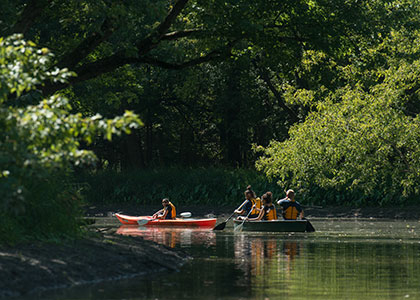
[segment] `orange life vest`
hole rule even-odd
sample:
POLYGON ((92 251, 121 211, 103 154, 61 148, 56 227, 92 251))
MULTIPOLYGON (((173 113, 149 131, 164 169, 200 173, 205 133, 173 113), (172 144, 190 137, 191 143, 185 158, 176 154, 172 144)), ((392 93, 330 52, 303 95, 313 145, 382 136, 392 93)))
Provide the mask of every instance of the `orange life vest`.
POLYGON ((261 199, 257 197, 258 198, 253 198, 251 199, 252 205, 255 205, 251 213, 251 215, 258 215, 260 211, 261 210, 257 210, 257 209, 261 209, 262 205, 261 199))
MULTIPOLYGON (((171 206, 171 211, 168 213, 172 214, 170 215, 170 219, 176 219, 176 209, 174 205, 170 202, 169 203, 170 208, 171 206)), ((168 219, 168 216, 166 216, 166 219, 168 219)))
POLYGON ((264 220, 277 220, 277 216, 275 207, 272 203, 270 206, 265 206, 263 207, 264 211, 264 220))
POLYGON ((296 220, 299 214, 299 212, 295 205, 294 201, 290 201, 292 202, 290 206, 289 206, 284 210, 283 211, 283 215, 284 219, 292 220, 296 220))

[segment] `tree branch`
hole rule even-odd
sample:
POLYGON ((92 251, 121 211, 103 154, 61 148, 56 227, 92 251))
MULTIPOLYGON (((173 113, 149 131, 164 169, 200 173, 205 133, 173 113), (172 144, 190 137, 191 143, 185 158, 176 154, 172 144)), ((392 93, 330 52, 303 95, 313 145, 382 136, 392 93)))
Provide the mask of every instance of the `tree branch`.
POLYGON ((199 29, 189 29, 181 31, 176 31, 164 34, 161 38, 161 40, 175 40, 181 38, 186 37, 197 34, 198 33, 202 33, 203 31, 199 29))
POLYGON ((152 65, 160 67, 166 69, 176 70, 180 70, 189 67, 207 62, 213 60, 222 56, 221 52, 217 51, 213 51, 205 55, 197 58, 184 62, 178 64, 174 63, 170 63, 158 60, 158 59, 150 57, 144 57, 138 60, 141 62, 152 65))
POLYGON ((277 103, 292 117, 294 121, 299 121, 298 116, 295 111, 293 111, 290 107, 286 105, 282 96, 280 93, 273 84, 267 70, 263 67, 258 66, 256 62, 254 60, 254 65, 259 71, 261 77, 266 84, 277 100, 277 103))
POLYGON ((99 45, 110 37, 114 31, 114 29, 109 18, 107 16, 101 26, 100 31, 94 32, 88 37, 84 40, 74 49, 68 53, 63 56, 60 60, 57 65, 60 69, 66 67, 72 69, 99 45))
POLYGON ((138 51, 139 56, 142 56, 148 53, 152 49, 158 45, 162 38, 175 20, 178 15, 182 12, 188 1, 189 0, 178 0, 169 12, 164 21, 161 22, 152 33, 150 33, 147 37, 136 44, 138 51))

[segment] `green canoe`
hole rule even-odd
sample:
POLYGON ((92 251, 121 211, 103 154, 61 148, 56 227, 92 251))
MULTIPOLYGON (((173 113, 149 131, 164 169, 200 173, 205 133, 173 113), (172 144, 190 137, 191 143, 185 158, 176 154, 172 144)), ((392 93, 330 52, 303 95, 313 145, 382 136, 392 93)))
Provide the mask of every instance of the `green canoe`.
POLYGON ((234 220, 234 227, 241 226, 242 222, 243 224, 242 230, 245 231, 273 232, 305 232, 307 224, 307 220, 283 220, 261 221, 245 221, 244 224, 242 220, 234 220))

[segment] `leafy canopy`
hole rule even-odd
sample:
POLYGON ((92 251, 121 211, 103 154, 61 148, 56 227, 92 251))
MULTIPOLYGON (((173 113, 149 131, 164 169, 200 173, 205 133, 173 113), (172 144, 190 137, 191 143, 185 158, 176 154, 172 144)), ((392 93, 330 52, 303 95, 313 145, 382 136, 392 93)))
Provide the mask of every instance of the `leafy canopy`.
MULTIPOLYGON (((100 134, 110 141, 113 134, 130 133, 131 129, 137 128, 142 125, 138 117, 130 111, 126 111, 124 115, 110 119, 105 119, 99 114, 89 117, 84 117, 79 113, 72 113, 68 100, 60 95, 56 95, 45 99, 41 99, 38 103, 27 105, 22 94, 34 90, 36 86, 49 81, 59 81, 64 82, 71 76, 76 75, 65 69, 51 68, 51 60, 54 56, 47 48, 38 49, 33 42, 24 41, 20 35, 15 35, 0 39, 0 121, 0 212, 2 221, 15 216, 25 216, 29 207, 33 204, 40 206, 45 199, 38 199, 39 203, 33 203, 35 191, 38 185, 53 179, 57 174, 69 172, 72 165, 88 164, 95 162, 95 154, 91 151, 84 149, 82 145, 88 144, 100 134)), ((52 199, 59 195, 51 195, 52 199)))

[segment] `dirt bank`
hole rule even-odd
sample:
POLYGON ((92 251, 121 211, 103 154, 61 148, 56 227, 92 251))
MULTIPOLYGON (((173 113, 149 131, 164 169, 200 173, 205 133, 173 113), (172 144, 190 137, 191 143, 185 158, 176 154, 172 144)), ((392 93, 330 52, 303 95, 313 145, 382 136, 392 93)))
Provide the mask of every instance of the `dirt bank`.
POLYGON ((37 243, 29 245, 23 245, 12 247, 0 246, 0 297, 15 297, 50 289, 67 287, 77 285, 139 276, 165 270, 176 271, 189 257, 181 251, 170 249, 142 239, 108 234, 93 234, 89 237, 81 240, 68 242, 61 244, 53 244, 37 243))
MULTIPOLYGON (((400 207, 365 207, 361 208, 341 207, 320 207, 309 206, 304 207, 305 215, 309 218, 368 218, 391 219, 395 219, 416 220, 420 219, 420 206, 400 207)), ((111 216, 113 212, 122 212, 131 215, 149 215, 161 208, 159 205, 149 205, 145 206, 121 204, 113 204, 111 205, 92 205, 86 208, 86 216, 93 217, 111 216)), ((177 206, 177 213, 188 211, 193 212, 193 216, 198 216, 215 215, 213 216, 229 215, 237 207, 231 206, 192 205, 177 206)))

